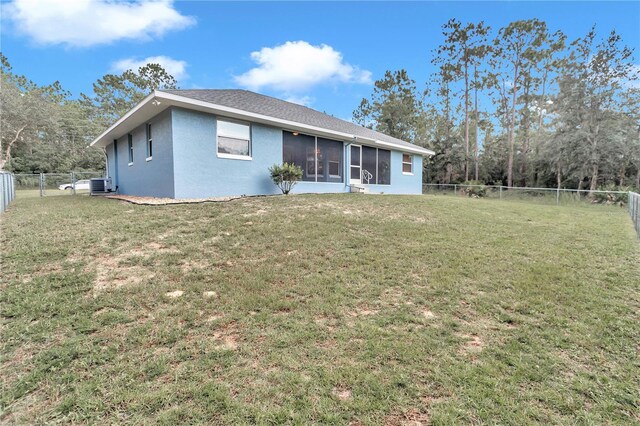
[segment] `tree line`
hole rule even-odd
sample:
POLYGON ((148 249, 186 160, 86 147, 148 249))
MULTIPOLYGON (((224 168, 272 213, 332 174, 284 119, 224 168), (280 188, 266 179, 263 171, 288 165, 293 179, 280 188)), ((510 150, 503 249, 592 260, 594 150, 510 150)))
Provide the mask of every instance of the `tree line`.
MULTIPOLYGON (((595 189, 606 186, 640 186, 640 66, 634 64, 633 53, 615 32, 600 36, 594 27, 583 37, 571 41, 560 31, 550 31, 545 22, 535 19, 514 22, 495 30, 483 22, 465 23, 452 19, 442 26, 442 42, 432 53, 433 72, 421 90, 405 70, 389 71, 375 83, 371 97, 364 99, 353 113, 354 122, 434 150, 435 155, 426 161, 423 175, 426 182, 457 183, 473 181, 512 186, 535 186, 595 189)), ((0 115, 2 130, 0 145, 0 168, 19 173, 80 171, 104 169, 103 149, 87 147, 92 140, 153 90, 177 87, 177 81, 157 63, 118 74, 108 74, 94 82, 91 92, 75 98, 58 82, 41 86, 14 72, 7 58, 0 53, 1 65, 0 115)))
POLYGON ((25 76, 15 73, 7 58, 0 53, 1 69, 0 111, 1 115, 0 168, 17 173, 66 173, 70 171, 103 170, 105 166, 104 149, 89 147, 89 143, 153 90, 159 88, 176 88, 177 81, 158 64, 148 64, 135 71, 129 70, 119 74, 108 74, 97 80, 93 85, 91 93, 72 98, 71 93, 65 90, 58 81, 48 85, 38 85, 25 76))
POLYGON ((442 26, 442 41, 431 57, 435 72, 429 76, 424 90, 420 90, 405 70, 389 71, 375 83, 372 95, 363 100, 353 114, 353 122, 432 149, 436 154, 425 162, 424 180, 433 183, 457 183, 473 181, 498 185, 596 189, 605 186, 640 186, 640 88, 638 81, 640 67, 634 64, 633 52, 615 31, 601 37, 594 26, 584 37, 571 41, 560 31, 552 32, 544 21, 533 19, 513 22, 496 30, 483 23, 465 23, 452 19, 442 26))

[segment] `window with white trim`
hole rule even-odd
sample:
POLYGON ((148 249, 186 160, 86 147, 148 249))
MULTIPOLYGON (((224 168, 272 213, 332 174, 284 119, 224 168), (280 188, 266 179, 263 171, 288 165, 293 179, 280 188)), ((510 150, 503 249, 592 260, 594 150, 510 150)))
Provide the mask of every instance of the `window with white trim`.
POLYGON ((404 174, 412 174, 413 170, 412 155, 408 154, 403 154, 402 159, 402 170, 404 174))
POLYGON ((152 132, 152 128, 151 124, 147 124, 146 126, 147 144, 146 143, 147 151, 147 156, 146 160, 148 161, 152 159, 153 153, 153 145, 152 132))
POLYGON ((236 121, 217 119, 217 152, 219 157, 246 159, 251 159, 251 129, 249 124, 236 121))
POLYGON ((133 143, 133 138, 131 134, 128 134, 128 149, 129 165, 132 165, 134 160, 133 143))

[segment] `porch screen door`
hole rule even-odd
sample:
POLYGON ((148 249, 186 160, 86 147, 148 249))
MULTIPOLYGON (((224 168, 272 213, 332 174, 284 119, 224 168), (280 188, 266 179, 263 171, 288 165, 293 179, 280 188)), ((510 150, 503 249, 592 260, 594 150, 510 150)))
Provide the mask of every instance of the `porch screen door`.
POLYGON ((350 184, 361 184, 361 168, 362 150, 361 146, 357 145, 350 145, 350 184))

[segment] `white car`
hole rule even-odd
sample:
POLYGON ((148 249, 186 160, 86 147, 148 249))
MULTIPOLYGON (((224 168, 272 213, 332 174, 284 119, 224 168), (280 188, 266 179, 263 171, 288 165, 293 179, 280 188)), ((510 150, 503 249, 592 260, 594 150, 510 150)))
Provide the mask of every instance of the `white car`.
POLYGON ((90 181, 88 180, 79 180, 75 182, 75 185, 71 183, 67 183, 60 185, 59 186, 59 190, 70 190, 75 188, 75 190, 89 190, 90 188, 90 181))

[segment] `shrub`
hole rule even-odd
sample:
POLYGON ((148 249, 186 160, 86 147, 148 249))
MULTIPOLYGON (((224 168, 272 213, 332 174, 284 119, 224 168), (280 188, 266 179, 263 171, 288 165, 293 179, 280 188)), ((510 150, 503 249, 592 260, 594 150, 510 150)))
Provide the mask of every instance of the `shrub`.
POLYGON ((610 204, 614 204, 625 205, 628 201, 628 191, 631 189, 628 187, 618 187, 612 184, 610 184, 603 187, 598 188, 599 191, 624 191, 623 193, 601 192, 597 192, 592 194, 592 203, 610 204))
POLYGON ((274 183, 279 187, 283 194, 288 194, 299 180, 303 177, 303 171, 299 166, 285 162, 281 165, 275 164, 269 168, 270 175, 274 183))
POLYGON ((469 197, 476 198, 480 198, 485 197, 487 193, 487 189, 483 182, 479 181, 467 181, 462 184, 465 185, 474 185, 472 186, 463 186, 462 193, 469 197))

